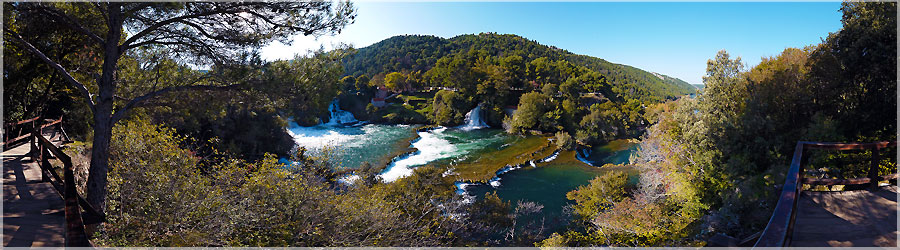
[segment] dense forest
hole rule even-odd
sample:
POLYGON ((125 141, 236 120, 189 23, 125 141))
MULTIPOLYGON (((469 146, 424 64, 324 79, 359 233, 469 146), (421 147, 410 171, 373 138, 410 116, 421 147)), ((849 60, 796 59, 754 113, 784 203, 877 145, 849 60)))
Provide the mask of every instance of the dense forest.
MULTIPOLYGON (((612 87, 616 95, 644 101, 657 101, 674 98, 686 94, 694 92, 694 88, 680 79, 646 71, 626 65, 615 64, 599 58, 575 54, 553 46, 547 46, 520 36, 509 34, 483 33, 462 35, 447 39, 433 36, 415 35, 395 36, 366 47, 359 49, 357 53, 345 60, 346 74, 355 76, 364 75, 371 76, 387 74, 393 72, 425 72, 433 68, 440 59, 454 57, 475 51, 480 56, 511 59, 506 64, 518 64, 520 72, 516 72, 524 78, 525 74, 541 74, 542 63, 561 63, 572 68, 582 67, 601 74, 612 87), (534 60, 544 58, 539 61, 534 60)), ((572 69, 559 69, 563 71, 572 69)))
MULTIPOLYGON (((697 98, 685 98, 658 105, 664 110, 642 138, 640 151, 634 165, 642 171, 638 186, 627 186, 622 175, 608 174, 568 194, 569 199, 576 201, 575 212, 584 227, 555 235, 540 244, 546 246, 646 246, 701 245, 705 239, 719 233, 739 237, 746 237, 763 230, 776 204, 779 184, 783 182, 797 141, 825 141, 848 142, 895 141, 897 137, 897 90, 896 3, 842 3, 842 29, 827 36, 822 43, 802 48, 788 48, 776 56, 763 58, 762 62, 748 69, 740 58, 733 58, 724 50, 707 62, 707 74, 703 77, 705 86, 697 98)), ((864 176, 871 163, 865 160, 872 152, 836 154, 816 154, 809 159, 813 173, 842 174, 847 178, 864 176), (843 170, 828 167, 841 163, 843 170)), ((897 172, 896 149, 878 163, 879 175, 897 172)))
MULTIPOLYGON (((290 60, 264 61, 257 55, 261 45, 295 35, 327 35, 337 33, 357 17, 351 2, 81 3, 8 3, 4 4, 4 120, 13 121, 37 116, 66 118, 66 126, 75 141, 65 147, 79 168, 79 191, 108 218, 93 231, 92 241, 99 246, 704 246, 713 234, 745 237, 763 229, 775 205, 776 184, 782 183, 796 141, 881 141, 897 139, 896 3, 856 2, 841 4, 843 27, 816 45, 788 49, 751 67, 723 50, 708 61, 702 91, 679 79, 540 44, 515 35, 486 33, 445 38, 415 35, 393 37, 364 48, 309 51, 290 60), (425 124, 448 127, 463 124, 467 112, 481 106, 487 124, 511 135, 540 135, 552 139, 561 151, 597 145, 619 138, 640 138, 640 149, 630 166, 638 170, 638 183, 629 183, 626 173, 611 171, 568 193, 570 222, 564 231, 548 234, 536 214, 540 204, 502 201, 494 192, 471 202, 457 193, 444 168, 432 165, 417 167, 411 175, 390 183, 380 180, 381 167, 368 164, 352 171, 360 179, 347 185, 328 150, 315 154, 296 146, 286 128, 289 124, 314 125, 329 121, 329 105, 336 99, 359 119, 381 124, 425 124), (384 106, 373 104, 374 97, 387 94, 384 106)), ((809 160, 813 165, 839 161, 850 167, 846 175, 860 174, 867 164, 853 162, 866 153, 816 156, 809 160)), ((885 157, 878 166, 883 173, 896 172, 896 157, 885 157)))
POLYGON ((644 71, 630 66, 614 64, 598 58, 575 54, 514 35, 500 35, 493 33, 482 33, 475 35, 462 35, 448 39, 431 36, 396 36, 357 50, 344 59, 345 76, 341 82, 348 88, 340 98, 342 107, 361 117, 377 122, 400 123, 425 123, 447 126, 461 125, 467 112, 481 104, 488 125, 502 127, 515 134, 560 132, 584 145, 592 145, 637 134, 648 124, 642 107, 696 92, 694 87, 676 78, 644 71), (404 105, 393 104, 379 108, 365 102, 374 95, 376 87, 399 93, 404 105), (516 115, 508 116, 508 108, 516 108, 516 115), (409 102, 417 99, 425 102, 409 102))

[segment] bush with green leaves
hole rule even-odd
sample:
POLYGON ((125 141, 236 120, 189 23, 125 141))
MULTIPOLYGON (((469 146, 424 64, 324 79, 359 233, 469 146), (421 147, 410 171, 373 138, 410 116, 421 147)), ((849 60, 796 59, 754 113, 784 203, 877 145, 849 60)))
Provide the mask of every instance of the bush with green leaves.
POLYGON ((466 235, 488 234, 497 228, 476 226, 488 224, 480 220, 495 221, 496 213, 509 210, 505 203, 473 207, 466 205, 456 193, 451 179, 443 177, 443 169, 432 167, 418 167, 411 176, 389 183, 368 180, 364 183, 348 186, 337 181, 339 176, 332 170, 327 156, 312 155, 301 149, 293 156, 294 166, 285 166, 269 155, 254 163, 226 157, 215 161, 216 165, 200 167, 200 160, 193 152, 179 147, 183 138, 175 135, 172 129, 148 123, 144 120, 131 120, 115 128, 112 146, 110 184, 107 207, 108 222, 103 224, 96 243, 105 246, 418 246, 483 245, 484 239, 462 237, 466 235))
POLYGON ((469 106, 467 101, 464 96, 457 92, 448 90, 440 90, 435 94, 433 102, 433 115, 432 119, 435 124, 446 126, 454 126, 462 123, 468 110, 465 109, 469 106))
POLYGON ((556 125, 554 117, 552 112, 555 106, 549 96, 538 92, 532 92, 521 95, 518 107, 510 122, 508 132, 520 134, 530 130, 555 129, 556 125))
POLYGON ((562 150, 573 150, 575 146, 576 142, 569 133, 562 131, 560 131, 555 134, 555 141, 557 145, 558 148, 562 150))

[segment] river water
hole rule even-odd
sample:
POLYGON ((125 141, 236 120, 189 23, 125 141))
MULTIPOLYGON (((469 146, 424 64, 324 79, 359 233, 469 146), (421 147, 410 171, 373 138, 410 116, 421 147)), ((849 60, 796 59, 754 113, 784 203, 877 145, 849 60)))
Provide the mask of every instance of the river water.
POLYGON ((331 115, 329 122, 309 127, 302 127, 291 121, 288 131, 298 146, 305 147, 315 154, 320 154, 325 151, 329 151, 337 169, 356 169, 365 161, 377 166, 386 166, 380 177, 389 182, 411 174, 414 168, 431 163, 444 165, 466 160, 473 156, 501 149, 514 143, 521 138, 515 136, 511 136, 498 129, 489 129, 482 119, 479 105, 467 114, 464 125, 453 128, 440 127, 423 131, 417 132, 418 125, 397 125, 363 124, 355 119, 350 113, 339 109, 336 99, 329 107, 331 115), (409 150, 414 151, 409 154, 403 154, 409 150))
POLYGON ((415 167, 421 166, 431 163, 445 165, 466 160, 472 157, 504 148, 517 140, 517 136, 511 136, 498 129, 463 130, 462 128, 446 128, 442 127, 417 133, 421 137, 410 145, 418 151, 407 156, 398 158, 393 162, 382 172, 381 176, 386 182, 391 182, 399 178, 411 175, 415 167))
POLYGON ((401 153, 406 147, 409 140, 414 138, 416 133, 413 126, 405 125, 384 125, 370 124, 354 126, 348 126, 329 124, 322 124, 310 127, 302 127, 292 122, 288 130, 297 145, 305 147, 315 154, 322 153, 324 149, 329 148, 336 167, 340 169, 355 169, 360 167, 363 162, 368 162, 374 165, 385 164, 390 161, 392 156, 401 153))
MULTIPOLYGON (((331 106, 333 119, 328 123, 310 127, 302 127, 293 122, 288 130, 298 145, 306 147, 315 153, 331 146, 332 159, 336 159, 338 168, 357 168, 365 161, 377 166, 386 166, 380 175, 387 183, 412 174, 415 168, 426 165, 449 166, 484 161, 485 157, 498 156, 503 149, 544 139, 537 137, 526 138, 506 134, 503 130, 487 128, 480 118, 480 105, 468 113, 464 125, 453 128, 440 127, 416 132, 417 125, 383 125, 369 124, 361 125, 347 112, 339 110, 336 104, 331 106), (401 154, 412 149, 413 153, 401 154)), ((600 167, 606 164, 627 164, 631 155, 637 148, 637 143, 626 140, 617 140, 596 148, 561 152, 546 159, 510 171, 500 171, 500 175, 485 184, 459 184, 461 193, 479 200, 485 193, 496 192, 501 199, 510 202, 514 207, 517 201, 529 201, 539 203, 544 206, 541 214, 549 231, 560 231, 569 220, 563 208, 573 203, 565 198, 566 193, 588 183, 592 179, 609 171, 624 171, 629 173, 631 183, 637 181, 637 171, 628 167, 600 167)))
POLYGON ((544 206, 542 212, 536 216, 545 218, 546 229, 550 232, 563 230, 570 219, 569 215, 564 212, 565 207, 574 203, 566 199, 566 194, 580 186, 588 184, 591 179, 610 171, 623 171, 629 174, 629 182, 633 184, 637 182, 638 173, 635 169, 625 166, 618 166, 596 167, 590 164, 601 166, 606 163, 619 164, 628 164, 630 155, 637 150, 637 144, 622 140, 609 143, 612 144, 622 144, 614 146, 615 151, 609 151, 609 144, 592 151, 594 153, 586 157, 577 157, 574 151, 563 151, 553 160, 548 162, 535 164, 535 167, 528 167, 502 174, 499 185, 478 184, 474 185, 465 185, 464 193, 477 199, 481 199, 487 193, 496 192, 500 199, 510 203, 514 208, 518 201, 533 202, 538 203, 544 206), (588 158, 597 159, 589 163, 581 161, 588 158))

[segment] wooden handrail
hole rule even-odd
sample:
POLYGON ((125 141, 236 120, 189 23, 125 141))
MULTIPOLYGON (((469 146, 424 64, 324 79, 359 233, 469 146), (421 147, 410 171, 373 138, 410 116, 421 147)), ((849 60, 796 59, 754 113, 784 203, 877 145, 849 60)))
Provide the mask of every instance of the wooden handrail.
POLYGON ((35 135, 38 143, 41 149, 40 160, 41 171, 46 175, 48 171, 57 182, 50 181, 57 190, 61 191, 65 204, 65 218, 66 222, 65 231, 65 247, 92 247, 87 235, 81 213, 78 201, 78 196, 74 179, 74 169, 70 158, 48 140, 40 135, 35 135), (51 152, 64 166, 64 175, 61 186, 59 183, 59 177, 52 168, 48 159, 51 152))
POLYGON ((817 142, 802 141, 798 142, 803 144, 805 148, 812 149, 840 150, 853 150, 874 149, 878 149, 890 147, 898 145, 896 141, 888 142, 859 143, 851 143, 829 142, 817 142))
POLYGON ((890 175, 878 176, 874 178, 865 177, 861 178, 841 179, 825 179, 809 178, 805 178, 801 179, 802 184, 817 185, 857 185, 870 183, 880 181, 897 179, 899 174, 895 173, 890 175))
POLYGON ((52 121, 49 123, 42 125, 41 124, 41 128, 44 128, 61 123, 62 121, 62 117, 59 118, 59 119, 52 121))
POLYGON ((61 195, 65 202, 66 230, 65 239, 67 247, 93 247, 85 230, 85 224, 92 224, 105 221, 105 216, 92 207, 86 200, 77 193, 74 177, 74 167, 69 156, 67 155, 39 132, 43 127, 58 124, 63 120, 61 118, 52 122, 45 126, 40 126, 32 134, 35 139, 33 146, 38 148, 38 163, 42 171, 43 179, 50 182, 61 195), (62 180, 53 169, 49 161, 51 154, 63 164, 64 172, 62 180), (82 208, 87 216, 83 217, 81 212, 82 208))
POLYGON ((4 145, 9 144, 11 144, 17 141, 19 141, 28 138, 32 136, 31 132, 29 132, 29 133, 4 142, 3 141, 4 145))
MULTIPOLYGON (((37 116, 32 118, 16 122, 12 122, 4 124, 3 140, 0 144, 6 147, 18 141, 28 138, 32 135, 33 129, 37 127, 35 123, 36 121, 40 121, 41 116, 37 116), (14 131, 18 125, 20 132, 25 129, 20 126, 27 123, 32 123, 31 127, 26 130, 29 132, 23 135, 17 135, 20 133, 16 133, 15 138, 11 139, 9 133, 14 131)), ((60 119, 56 121, 51 124, 45 126, 50 126, 54 124, 58 123, 62 121, 62 116, 60 119)))
POLYGON ((783 247, 789 245, 801 189, 803 184, 837 185, 858 184, 872 183, 874 187, 878 181, 898 178, 896 174, 881 176, 876 176, 879 157, 878 151, 883 148, 897 146, 897 142, 849 143, 798 141, 785 182, 772 216, 765 229, 754 247, 783 247), (805 160, 803 153, 804 149, 849 150, 873 149, 873 163, 866 178, 859 178, 842 180, 834 179, 822 179, 800 178, 805 160))
MULTIPOLYGON (((44 128, 56 125, 58 125, 61 132, 65 133, 61 125, 63 119, 61 116, 59 119, 53 120, 48 123, 38 126, 35 122, 40 120, 41 116, 37 116, 29 119, 17 122, 11 122, 6 124, 4 128, 3 135, 3 141, 0 141, 0 145, 1 145, 5 148, 19 141, 32 137, 34 130, 41 130, 44 128), (20 132, 24 130, 29 132, 19 135, 21 133, 16 133, 17 137, 10 139, 10 134, 8 133, 15 131, 17 126, 27 123, 32 123, 32 127, 28 128, 19 127, 18 130, 20 132)), ((66 135, 67 141, 69 137, 66 135)))
POLYGON ((25 123, 32 122, 39 119, 40 117, 41 116, 38 116, 28 119, 17 122, 11 122, 6 124, 6 126, 11 126, 20 125, 25 123))
POLYGON ((790 231, 788 230, 792 223, 792 220, 798 199, 800 185, 799 184, 801 162, 803 158, 804 142, 798 142, 796 146, 790 167, 787 174, 784 186, 772 216, 762 234, 754 247, 763 247, 784 246, 790 231))

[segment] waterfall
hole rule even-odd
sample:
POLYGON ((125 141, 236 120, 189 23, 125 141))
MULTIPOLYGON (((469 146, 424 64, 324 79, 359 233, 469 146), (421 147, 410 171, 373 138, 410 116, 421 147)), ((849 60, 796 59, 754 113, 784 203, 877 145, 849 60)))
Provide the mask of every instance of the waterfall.
POLYGON ((334 99, 329 106, 330 118, 328 125, 342 125, 356 123, 359 121, 353 116, 353 114, 347 111, 341 110, 339 106, 339 99, 334 99))
POLYGON ((591 166, 595 166, 596 167, 594 162, 593 161, 588 159, 588 158, 592 152, 592 148, 587 147, 580 150, 576 149, 576 153, 575 155, 576 159, 582 162, 591 166))
POLYGON ((471 130, 487 128, 488 126, 482 119, 482 114, 481 110, 482 104, 480 104, 466 114, 465 119, 465 124, 457 128, 465 131, 469 131, 471 130))

